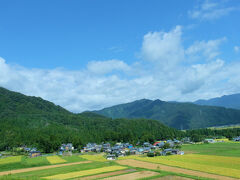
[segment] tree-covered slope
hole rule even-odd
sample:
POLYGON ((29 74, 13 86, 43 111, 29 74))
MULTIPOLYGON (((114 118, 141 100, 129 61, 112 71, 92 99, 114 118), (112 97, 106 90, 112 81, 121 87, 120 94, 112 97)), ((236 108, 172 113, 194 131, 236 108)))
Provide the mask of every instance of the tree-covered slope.
POLYGON ((10 91, 4 88, 0 88, 0 112, 11 113, 35 113, 33 114, 42 113, 69 113, 68 111, 63 108, 59 106, 57 106, 50 102, 42 99, 43 98, 37 97, 25 96, 19 93, 10 91))
POLYGON ((106 141, 113 141, 117 142, 122 141, 134 142, 143 141, 153 141, 157 139, 164 139, 178 137, 182 136, 182 132, 176 130, 168 127, 155 120, 151 120, 139 119, 135 120, 123 119, 116 119, 108 118, 104 116, 89 112, 78 114, 74 114, 62 108, 40 98, 26 96, 22 94, 10 91, 0 87, 0 150, 2 150, 22 145, 35 146, 46 152, 51 152, 58 149, 60 144, 71 142, 77 147, 90 142, 96 142, 98 143, 106 141))
POLYGON ((150 100, 144 99, 129 103, 118 105, 93 112, 109 117, 116 118, 144 118, 158 120, 166 125, 179 129, 188 129, 203 128, 207 127, 234 124, 240 123, 240 112, 239 110, 223 108, 224 107, 207 106, 203 106, 197 105, 190 103, 186 103, 166 102, 159 100, 152 101, 150 100))
POLYGON ((196 104, 201 105, 218 106, 229 108, 240 109, 240 94, 233 94, 231 95, 225 95, 221 97, 209 99, 210 100, 200 100, 193 102, 196 104))

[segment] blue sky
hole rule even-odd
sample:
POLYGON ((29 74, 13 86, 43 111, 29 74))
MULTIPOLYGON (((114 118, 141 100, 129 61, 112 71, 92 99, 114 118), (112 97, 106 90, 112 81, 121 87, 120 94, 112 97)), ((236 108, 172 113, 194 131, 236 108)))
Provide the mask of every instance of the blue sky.
POLYGON ((39 96, 60 105, 74 112, 97 109, 142 98, 184 101, 191 101, 202 98, 206 99, 218 96, 240 92, 240 76, 238 72, 240 65, 240 25, 239 21, 240 13, 240 2, 236 0, 218 0, 193 1, 187 0, 181 1, 175 0, 165 1, 153 0, 149 1, 143 0, 122 1, 102 0, 70 0, 34 1, 0 0, 0 86, 29 95, 39 96))

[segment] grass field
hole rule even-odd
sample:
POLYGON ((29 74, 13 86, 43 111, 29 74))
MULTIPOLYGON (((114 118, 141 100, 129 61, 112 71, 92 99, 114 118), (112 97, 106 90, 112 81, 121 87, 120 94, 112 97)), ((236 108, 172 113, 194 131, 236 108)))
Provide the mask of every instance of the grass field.
POLYGON ((189 150, 189 152, 202 154, 209 155, 225 156, 232 157, 240 157, 240 143, 224 142, 225 143, 221 143, 203 144, 185 145, 182 146, 182 150, 188 152, 189 150))

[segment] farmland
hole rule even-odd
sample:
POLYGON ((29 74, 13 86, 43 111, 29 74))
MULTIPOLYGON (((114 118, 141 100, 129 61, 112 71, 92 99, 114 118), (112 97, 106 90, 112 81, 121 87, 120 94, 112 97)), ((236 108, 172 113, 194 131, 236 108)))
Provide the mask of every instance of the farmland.
POLYGON ((91 155, 82 155, 81 157, 85 159, 90 160, 96 161, 103 162, 107 161, 106 158, 103 157, 103 155, 93 155, 95 156, 91 155))
MULTIPOLYGON (((188 145, 184 145, 182 149, 188 153, 182 156, 178 155, 166 156, 148 157, 145 155, 135 156, 133 155, 119 158, 117 161, 107 161, 103 155, 104 154, 91 154, 67 156, 45 156, 33 158, 30 158, 18 156, 10 158, 1 159, 1 161, 7 163, 8 167, 15 167, 15 169, 24 168, 22 172, 19 169, 15 174, 13 170, 11 175, 0 174, 0 179, 67 179, 80 178, 88 179, 117 177, 115 179, 128 178, 139 179, 137 178, 158 179, 172 177, 176 179, 186 178, 191 179, 200 179, 204 180, 211 179, 227 179, 231 180, 235 178, 240 178, 240 159, 239 155, 240 143, 231 143, 226 142, 224 143, 204 144, 188 145), (36 167, 28 171, 27 167, 36 167)), ((7 168, 6 164, 0 164, 1 171, 12 170, 7 168), (5 170, 1 169, 5 166, 5 170)))
POLYGON ((86 176, 94 174, 105 173, 105 172, 109 172, 113 171, 126 169, 126 167, 120 166, 108 166, 110 167, 105 167, 93 169, 85 170, 74 172, 62 174, 54 175, 55 176, 42 177, 45 179, 67 179, 79 177, 86 176))
POLYGON ((46 157, 50 164, 52 164, 63 163, 67 161, 58 156, 49 156, 47 157, 46 157))
MULTIPOLYGON (((11 156, 13 157, 9 157, 0 159, 0 172, 3 171, 13 170, 18 169, 34 167, 49 165, 51 165, 51 163, 47 160, 50 158, 50 161, 51 159, 53 164, 53 160, 57 157, 55 156, 49 156, 49 157, 43 156, 39 157, 31 158, 24 156, 11 156)), ((59 160, 58 163, 60 163, 60 159, 62 162, 69 163, 81 161, 85 160, 77 155, 72 155, 74 156, 68 156, 57 159, 59 160)))
POLYGON ((240 143, 228 142, 230 143, 222 143, 204 144, 187 145, 183 145, 182 148, 182 150, 186 152, 196 153, 208 155, 226 156, 236 157, 240 157, 240 143))
MULTIPOLYGON (((234 164, 231 164, 231 160, 221 159, 221 157, 219 156, 212 157, 211 155, 207 156, 204 156, 202 160, 201 156, 203 155, 198 155, 194 154, 190 156, 189 155, 181 156, 174 155, 172 156, 149 158, 151 157, 146 157, 140 158, 142 157, 135 158, 138 160, 147 161, 149 162, 162 164, 177 167, 205 172, 215 174, 226 176, 230 176, 238 178, 240 178, 240 163, 238 162, 234 162, 234 164), (216 161, 213 159, 216 158, 216 161)), ((239 157, 237 161, 239 161, 240 159, 239 157)))
POLYGON ((22 157, 20 156, 11 156, 13 157, 9 157, 2 159, 0 159, 0 165, 2 165, 7 164, 20 162, 22 157))

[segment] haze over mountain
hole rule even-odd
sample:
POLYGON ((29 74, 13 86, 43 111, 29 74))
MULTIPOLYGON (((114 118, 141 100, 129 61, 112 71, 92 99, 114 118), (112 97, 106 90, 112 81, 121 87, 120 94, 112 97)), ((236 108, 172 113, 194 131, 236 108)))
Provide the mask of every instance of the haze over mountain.
POLYGON ((99 114, 109 117, 116 118, 144 118, 158 120, 166 125, 179 129, 183 129, 202 128, 214 126, 227 125, 240 123, 240 110, 232 109, 228 109, 223 107, 207 106, 198 105, 191 103, 166 102, 165 101, 157 100, 154 101, 146 99, 141 99, 143 100, 139 100, 132 102, 118 105, 103 109, 98 111, 93 111, 99 114))
POLYGON ((240 109, 240 93, 236 94, 228 95, 226 95, 219 97, 206 100, 198 100, 193 103, 200 105, 219 106, 229 108, 240 109))

